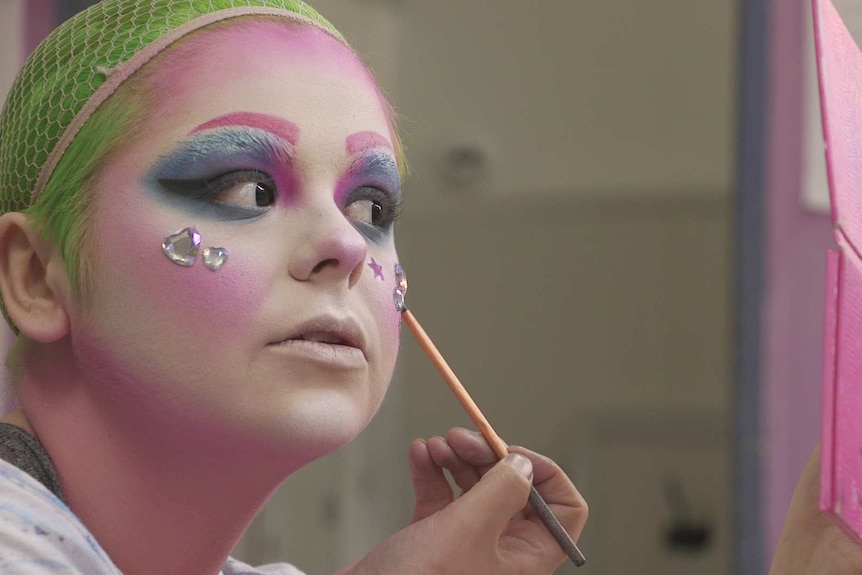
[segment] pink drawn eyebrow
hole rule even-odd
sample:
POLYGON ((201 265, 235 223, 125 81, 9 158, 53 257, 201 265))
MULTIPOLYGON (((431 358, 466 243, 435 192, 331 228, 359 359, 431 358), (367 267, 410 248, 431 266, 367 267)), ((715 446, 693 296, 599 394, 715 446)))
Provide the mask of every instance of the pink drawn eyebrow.
POLYGON ((206 122, 191 131, 189 135, 206 130, 230 126, 245 126, 267 131, 296 146, 299 134, 299 127, 294 123, 279 117, 265 114, 249 112, 239 112, 221 116, 206 122))
POLYGON ((388 140, 378 133, 371 131, 363 131, 349 135, 346 141, 347 153, 352 156, 373 148, 385 148, 394 151, 388 140))

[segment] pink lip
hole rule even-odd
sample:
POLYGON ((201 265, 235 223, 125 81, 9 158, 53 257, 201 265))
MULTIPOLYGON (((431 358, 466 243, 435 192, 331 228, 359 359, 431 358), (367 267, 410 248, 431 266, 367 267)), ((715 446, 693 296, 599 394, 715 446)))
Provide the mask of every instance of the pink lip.
POLYGON ((357 322, 350 317, 339 317, 328 315, 322 315, 310 319, 299 324, 290 331, 287 336, 272 344, 279 345, 292 340, 305 340, 304 336, 333 339, 338 342, 321 342, 359 349, 365 355, 365 337, 357 322))

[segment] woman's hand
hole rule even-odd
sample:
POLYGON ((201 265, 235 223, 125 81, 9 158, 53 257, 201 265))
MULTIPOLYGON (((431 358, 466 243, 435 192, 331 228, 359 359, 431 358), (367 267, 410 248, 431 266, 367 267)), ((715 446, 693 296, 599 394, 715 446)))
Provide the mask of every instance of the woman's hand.
POLYGON ((574 539, 578 538, 587 518, 587 505, 571 481, 552 460, 522 448, 513 447, 509 456, 499 463, 483 438, 476 432, 457 428, 450 431, 446 438, 435 437, 428 441, 416 440, 410 445, 408 456, 417 501, 412 524, 385 540, 362 560, 339 571, 337 575, 381 575, 385 574, 436 575, 467 575, 550 574, 567 558, 532 508, 525 509, 532 482, 574 539), (445 468, 463 493, 457 500, 444 474, 445 468))
POLYGON ((862 575, 862 548, 858 545, 835 524, 831 517, 819 510, 819 484, 820 448, 818 447, 810 458, 797 485, 769 575, 862 575))

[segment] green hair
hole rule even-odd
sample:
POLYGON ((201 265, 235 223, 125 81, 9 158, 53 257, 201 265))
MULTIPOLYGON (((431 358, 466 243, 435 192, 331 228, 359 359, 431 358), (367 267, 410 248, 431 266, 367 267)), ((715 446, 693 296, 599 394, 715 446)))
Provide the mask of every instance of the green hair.
POLYGON ((60 250, 70 283, 76 294, 87 293, 92 284, 92 265, 84 258, 93 245, 92 235, 94 228, 92 221, 94 205, 92 199, 97 178, 98 168, 104 164, 112 152, 120 147, 122 140, 135 131, 145 108, 139 100, 140 96, 124 86, 98 109, 82 127, 77 136, 71 143, 35 202, 23 210, 40 230, 46 239, 50 241, 60 250))
MULTIPOLYGON (((71 285, 77 294, 86 293, 92 280, 92 267, 86 257, 92 242, 93 189, 99 169, 137 128, 148 110, 148 94, 134 73, 162 51, 191 33, 237 17, 285 17, 314 25, 347 44, 343 36, 311 7, 299 0, 103 0, 59 26, 31 55, 12 87, 0 119, 0 212, 24 211, 62 254, 71 285)), ((404 170, 403 148, 397 135, 393 110, 388 109, 400 169, 404 170)))

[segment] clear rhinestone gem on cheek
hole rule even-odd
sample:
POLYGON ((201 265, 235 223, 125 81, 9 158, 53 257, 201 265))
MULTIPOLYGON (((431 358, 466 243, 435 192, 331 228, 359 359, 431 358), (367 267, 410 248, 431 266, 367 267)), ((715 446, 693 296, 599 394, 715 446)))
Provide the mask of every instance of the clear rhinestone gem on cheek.
POLYGON ((403 312, 406 311, 405 296, 408 288, 408 284, 405 271, 399 264, 395 264, 394 268, 397 285, 394 291, 394 302, 399 312, 403 312))
POLYGON ((406 306, 404 298, 405 292, 399 288, 396 288, 394 292, 394 299, 395 305, 398 311, 402 312, 406 311, 406 306))
POLYGON ((227 260, 228 256, 228 251, 224 248, 216 248, 208 247, 203 250, 202 258, 205 264, 209 269, 214 271, 217 270, 223 266, 227 260))
POLYGON ((408 284, 406 276, 406 272, 400 264, 395 264, 394 270, 395 272, 396 280, 398 284, 398 288, 402 291, 406 293, 408 288, 408 284))
POLYGON ((162 248, 167 257, 176 264, 187 267, 192 266, 196 261, 201 241, 200 235, 194 228, 190 227, 182 230, 165 238, 162 244, 162 248))

